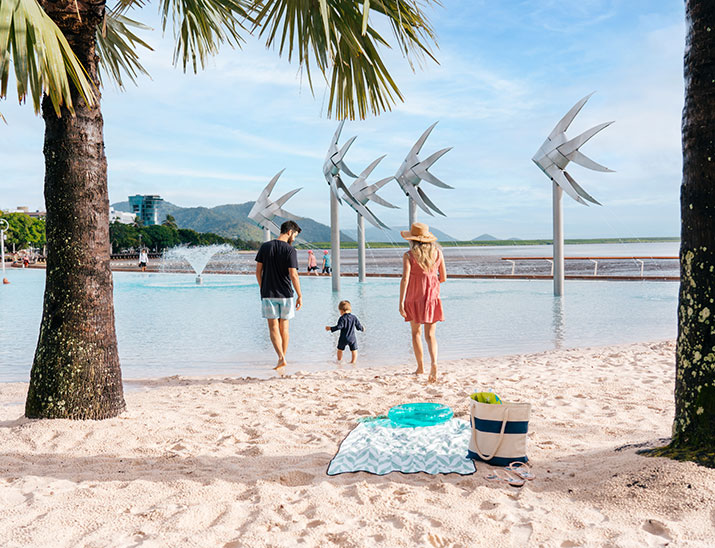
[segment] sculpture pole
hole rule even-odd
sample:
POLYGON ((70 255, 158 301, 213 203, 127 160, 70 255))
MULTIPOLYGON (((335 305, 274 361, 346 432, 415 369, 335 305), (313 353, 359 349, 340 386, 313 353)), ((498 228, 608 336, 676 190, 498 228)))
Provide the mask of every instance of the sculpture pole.
POLYGON ((564 291, 564 251, 563 228, 562 205, 562 199, 563 191, 560 186, 552 181, 553 193, 553 280, 554 296, 562 296, 564 291))
POLYGON ((581 187, 565 169, 571 161, 588 169, 605 172, 613 171, 587 157, 579 149, 590 139, 613 122, 604 123, 593 127, 574 138, 568 139, 565 133, 576 116, 592 94, 578 101, 559 121, 533 157, 532 160, 551 181, 553 186, 552 210, 553 214, 553 279, 555 296, 562 296, 564 291, 564 274, 562 200, 563 191, 576 201, 584 205, 592 204, 602 205, 581 187))
POLYGON ((0 261, 2 265, 2 273, 3 279, 6 273, 5 268, 5 255, 4 251, 5 239, 5 233, 9 228, 9 223, 4 219, 0 219, 0 261))
POLYGON ((358 251, 358 272, 359 282, 365 282, 366 275, 365 272, 365 264, 366 254, 364 218, 358 212, 357 217, 357 229, 358 251))
POLYGON ((417 210, 417 204, 412 198, 408 197, 408 210, 409 220, 408 229, 416 222, 417 210))
POLYGON ((335 293, 340 291, 340 240, 339 217, 339 205, 337 195, 331 191, 330 194, 330 208, 331 230, 332 273, 332 289, 335 293))
POLYGON ((267 242, 271 240, 272 238, 272 236, 270 230, 266 228, 264 228, 263 232, 264 238, 264 242, 267 242))

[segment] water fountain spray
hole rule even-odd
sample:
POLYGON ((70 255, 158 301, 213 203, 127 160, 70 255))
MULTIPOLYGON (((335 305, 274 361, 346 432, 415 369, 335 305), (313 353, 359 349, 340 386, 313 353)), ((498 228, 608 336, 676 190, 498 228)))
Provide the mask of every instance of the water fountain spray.
POLYGON ((184 245, 175 247, 165 251, 162 259, 165 265, 169 264, 173 261, 181 261, 189 264, 196 275, 195 281, 197 285, 203 283, 202 274, 208 263, 215 255, 232 251, 233 247, 227 244, 192 247, 184 245))

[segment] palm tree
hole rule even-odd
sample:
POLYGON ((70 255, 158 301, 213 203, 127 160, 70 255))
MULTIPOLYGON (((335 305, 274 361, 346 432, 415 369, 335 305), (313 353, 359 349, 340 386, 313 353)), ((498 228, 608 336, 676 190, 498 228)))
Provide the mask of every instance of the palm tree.
POLYGON ((165 220, 161 222, 162 226, 166 226, 175 230, 177 230, 178 226, 174 217, 174 216, 167 214, 165 220))
POLYGON ((715 468, 715 326, 713 322, 715 311, 715 200, 715 151, 712 144, 715 139, 715 97, 712 93, 713 81, 713 52, 715 48, 715 33, 710 25, 715 11, 715 2, 711 0, 686 0, 687 41, 684 60, 685 100, 682 123, 683 173, 681 189, 681 245, 680 254, 681 276, 678 312, 678 335, 676 353, 675 415, 672 440, 669 446, 651 451, 651 454, 696 461, 715 468))
MULTIPOLYGON (((30 95, 36 112, 41 110, 45 125, 45 191, 48 250, 45 294, 39 340, 32 367, 25 415, 36 418, 100 419, 115 416, 125 408, 115 332, 109 252, 107 170, 103 139, 103 121, 100 105, 102 80, 110 78, 121 86, 145 72, 140 62, 138 50, 150 47, 133 32, 146 27, 126 16, 130 9, 144 5, 149 0, 120 0, 109 10, 103 0, 0 0, 0 98, 6 97, 9 70, 13 68, 20 102, 30 95)), ((390 27, 396 44, 404 56, 432 57, 429 49, 435 37, 421 6, 438 0, 189 0, 158 0, 162 29, 172 27, 175 40, 174 62, 197 72, 224 42, 238 47, 246 34, 257 35, 305 68, 312 90, 312 66, 329 82, 329 113, 341 118, 378 114, 402 98, 380 55, 380 49, 390 45, 373 24, 390 27)))

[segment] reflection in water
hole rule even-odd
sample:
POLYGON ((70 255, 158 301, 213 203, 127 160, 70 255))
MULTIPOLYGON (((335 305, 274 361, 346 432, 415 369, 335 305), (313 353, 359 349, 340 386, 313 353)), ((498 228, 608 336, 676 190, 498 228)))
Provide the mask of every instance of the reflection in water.
POLYGON ((563 301, 563 297, 554 297, 552 308, 552 328, 554 339, 554 348, 558 350, 563 347, 564 339, 564 320, 563 301))
POLYGON ((367 295, 367 288, 365 283, 358 283, 357 286, 357 296, 360 301, 362 301, 367 295))

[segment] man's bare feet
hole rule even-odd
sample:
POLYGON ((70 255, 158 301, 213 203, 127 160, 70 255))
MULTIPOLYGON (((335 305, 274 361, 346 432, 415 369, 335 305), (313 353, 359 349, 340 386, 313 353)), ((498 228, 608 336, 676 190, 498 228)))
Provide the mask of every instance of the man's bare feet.
POLYGON ((277 370, 278 370, 283 368, 287 366, 287 363, 284 357, 278 359, 277 365, 272 369, 277 370))
POLYGON ((423 367, 419 366, 415 372, 414 373, 415 375, 419 375, 424 373, 424 371, 423 367))
POLYGON ((429 384, 430 383, 436 383, 437 381, 437 370, 436 366, 432 365, 428 379, 429 384))

